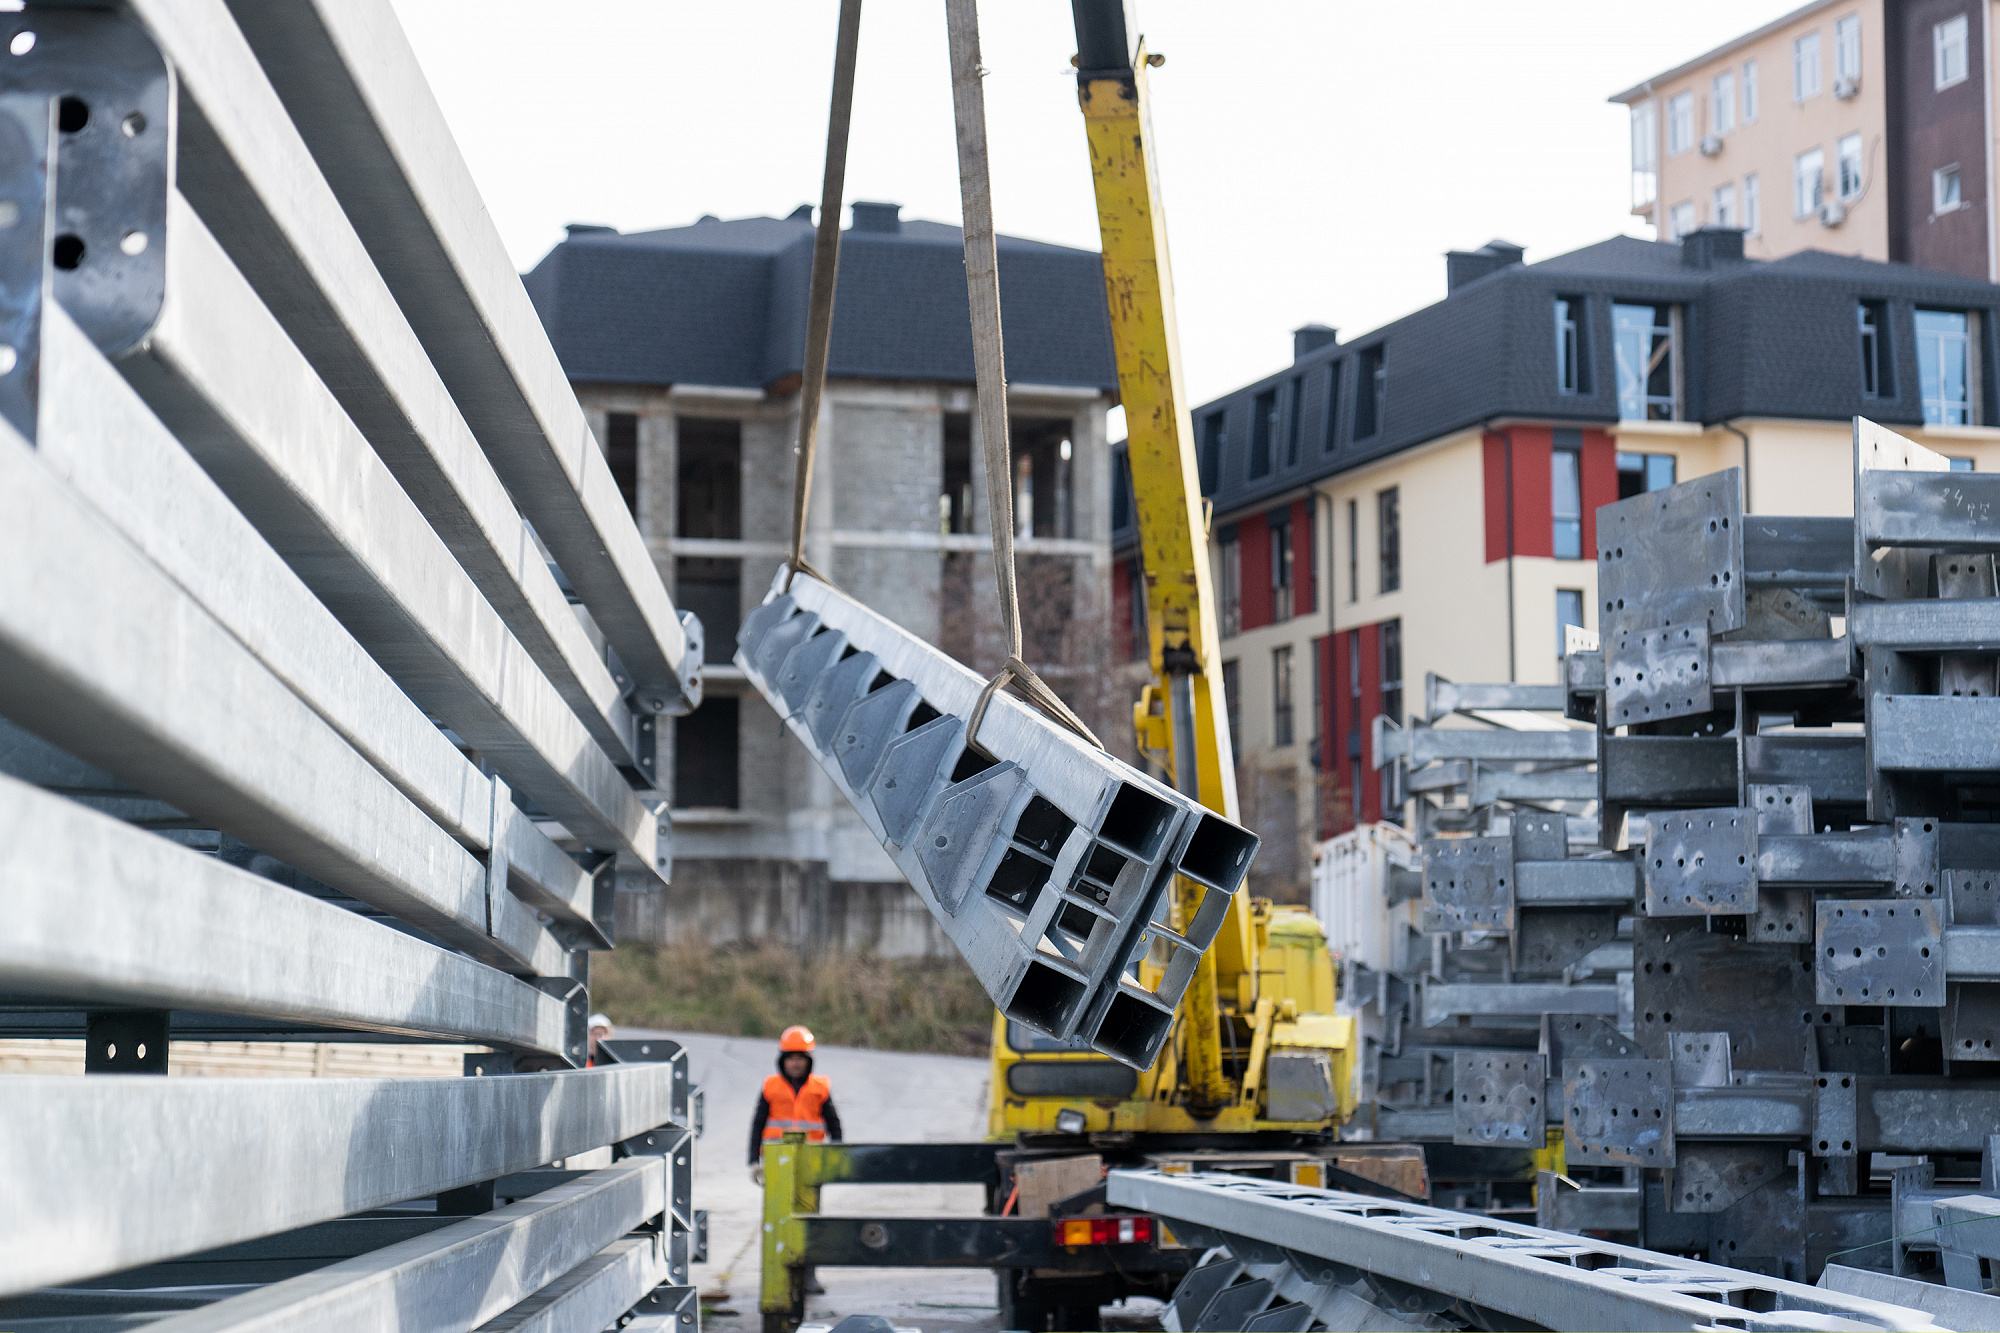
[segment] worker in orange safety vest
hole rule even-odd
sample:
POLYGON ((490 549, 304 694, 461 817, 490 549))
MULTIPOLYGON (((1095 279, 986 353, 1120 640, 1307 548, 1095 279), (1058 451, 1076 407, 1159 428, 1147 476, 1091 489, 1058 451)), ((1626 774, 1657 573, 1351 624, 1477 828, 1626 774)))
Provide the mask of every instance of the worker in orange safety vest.
MULTIPOLYGON (((809 1142, 841 1141, 841 1123, 833 1104, 828 1079, 813 1072, 814 1035, 805 1026, 793 1025, 781 1033, 776 1073, 766 1076, 751 1127, 749 1147, 751 1179, 760 1187, 765 1183, 761 1155, 763 1143, 780 1140, 786 1132, 804 1132, 809 1142)), ((813 1268, 805 1269, 804 1284, 807 1294, 824 1294, 813 1268)))
POLYGON ((809 1142, 841 1141, 840 1119, 832 1103, 830 1085, 825 1077, 812 1072, 815 1040, 809 1029, 795 1024, 781 1033, 776 1073, 766 1076, 751 1126, 749 1156, 753 1179, 762 1185, 761 1149, 764 1142, 780 1140, 786 1132, 804 1132, 809 1142))

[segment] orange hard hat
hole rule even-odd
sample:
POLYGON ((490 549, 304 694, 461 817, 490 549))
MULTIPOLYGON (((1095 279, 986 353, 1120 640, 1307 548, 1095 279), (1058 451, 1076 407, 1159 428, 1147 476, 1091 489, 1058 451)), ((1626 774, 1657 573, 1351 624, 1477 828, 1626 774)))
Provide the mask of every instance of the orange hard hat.
POLYGON ((815 1049, 815 1039, 810 1030, 801 1025, 793 1025, 784 1030, 780 1038, 780 1051, 809 1053, 815 1049))

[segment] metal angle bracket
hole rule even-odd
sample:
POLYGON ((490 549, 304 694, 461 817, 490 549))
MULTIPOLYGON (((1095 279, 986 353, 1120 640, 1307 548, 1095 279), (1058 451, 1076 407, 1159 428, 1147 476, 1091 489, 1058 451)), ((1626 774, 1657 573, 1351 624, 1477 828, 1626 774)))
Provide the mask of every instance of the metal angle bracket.
POLYGON ((1816 903, 1815 992, 1820 1004, 1941 1008, 1945 1003, 1943 928, 1943 908, 1937 903, 1894 898, 1830 900, 1816 903))
POLYGON ((1620 630, 1609 637, 1606 652, 1606 693, 1609 726, 1627 726, 1702 714, 1714 710, 1710 662, 1710 630, 1704 622, 1620 630))
POLYGON ((1475 930, 1512 931, 1515 927, 1514 843, 1511 837, 1435 838, 1424 845, 1424 891, 1426 915, 1436 922, 1434 929, 1452 931, 1475 930))
POLYGON ((1818 1157, 1855 1157, 1858 1152, 1858 1117, 1857 1076, 1829 1071, 1815 1077, 1811 1154, 1818 1157))
POLYGON ((1568 1060, 1563 1065, 1565 1158, 1573 1164, 1669 1167, 1675 1164, 1671 1061, 1643 1059, 1568 1060))
POLYGON ((1644 865, 1645 909, 1649 917, 1751 914, 1757 910, 1757 817, 1752 809, 1726 807, 1654 815, 1649 824, 1644 865))
POLYGON ((1542 1055, 1512 1050, 1491 1051, 1461 1050, 1454 1054, 1453 1144, 1484 1147, 1519 1146, 1540 1150, 1544 1145, 1546 1114, 1543 1099, 1546 1094, 1546 1069, 1542 1055))

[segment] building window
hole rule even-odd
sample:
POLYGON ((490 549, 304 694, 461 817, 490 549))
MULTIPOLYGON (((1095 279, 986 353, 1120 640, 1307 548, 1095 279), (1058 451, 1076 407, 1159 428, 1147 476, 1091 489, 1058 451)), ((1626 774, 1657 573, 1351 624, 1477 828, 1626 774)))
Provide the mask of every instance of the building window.
MULTIPOLYGON (((971 418, 968 413, 945 413, 943 417, 942 488, 940 498, 940 531, 946 534, 965 534, 973 532, 971 418)), ((1130 480, 1128 460, 1121 455, 1114 484, 1113 528, 1117 529, 1129 522, 1130 480)))
POLYGON ((1742 70, 1742 120, 1745 125, 1753 123, 1758 119, 1759 105, 1758 62, 1754 60, 1749 60, 1744 63, 1742 70))
POLYGON ((1859 197, 1863 190, 1863 163, 1862 136, 1858 133, 1845 136, 1837 142, 1837 178, 1839 197, 1846 202, 1859 197))
POLYGON ((1269 517, 1267 524, 1270 542, 1270 573, 1273 596, 1273 616, 1275 621, 1287 621, 1294 615, 1294 553, 1292 527, 1288 511, 1277 511, 1269 517))
POLYGON ((1650 100, 1632 105, 1630 122, 1632 191, 1631 206, 1635 210, 1650 206, 1656 198, 1658 174, 1656 104, 1650 100))
POLYGON ((1223 530, 1218 543, 1218 562, 1219 631, 1222 638, 1236 637, 1241 631, 1241 555, 1237 526, 1232 524, 1223 530))
POLYGON ((1551 452, 1551 501, 1553 556, 1559 559, 1581 559, 1582 506, 1580 480, 1580 453, 1575 449, 1558 447, 1551 452))
POLYGON ((607 417, 607 429, 604 450, 608 466, 630 513, 636 518, 638 514, 638 415, 629 413, 610 413, 607 417))
POLYGON ((1357 440, 1373 437, 1382 424, 1386 403, 1386 374, 1384 362, 1385 346, 1378 345, 1361 352, 1359 360, 1359 378, 1354 435, 1357 440))
POLYGON ((1380 576, 1380 592, 1386 594, 1400 589, 1400 547, 1399 488, 1392 487, 1378 493, 1378 553, 1380 576))
POLYGON ((1727 182, 1715 188, 1712 195, 1712 222, 1719 227, 1735 227, 1740 224, 1736 212, 1736 188, 1733 182, 1727 182))
MULTIPOLYGON (((741 424, 737 420, 683 417, 676 420, 676 537, 700 540, 740 540, 742 536, 741 470, 741 424)), ((673 596, 679 609, 692 611, 709 627, 733 625, 741 620, 741 560, 737 557, 677 556, 673 596)), ((733 653, 733 634, 714 631, 705 636, 704 659, 709 664, 728 663, 733 653)))
POLYGON ((1940 215, 1955 211, 1962 206, 1960 171, 1957 164, 1936 169, 1933 173, 1933 214, 1940 215))
POLYGON ((1838 20, 1835 25, 1835 80, 1858 80, 1861 74, 1861 45, 1860 20, 1858 15, 1849 15, 1838 20))
POLYGON ((1668 240, 1678 242, 1697 228, 1698 222, 1695 206, 1692 201, 1685 201, 1672 207, 1669 211, 1668 240))
POLYGON ((1747 235, 1754 236, 1760 234, 1760 202, 1759 179, 1757 174, 1753 173, 1745 176, 1743 183, 1743 210, 1742 225, 1747 235))
POLYGON ((1556 652, 1559 659, 1565 655, 1568 627, 1585 628, 1584 617, 1584 594, 1582 590, 1572 589, 1557 589, 1556 594, 1556 652))
POLYGON ((1819 94, 1821 90, 1821 34, 1816 30, 1795 39, 1793 46, 1794 82, 1794 101, 1802 101, 1819 94))
POLYGON ((1235 660, 1227 660, 1222 663, 1222 677, 1225 696, 1225 709, 1232 749, 1240 754, 1240 735, 1242 729, 1240 675, 1239 663, 1235 660))
POLYGON ((1349 757, 1349 798, 1354 816, 1358 821, 1361 808, 1363 780, 1362 745, 1361 735, 1366 723, 1362 715, 1362 698, 1360 636, 1359 631, 1349 631, 1346 636, 1348 643, 1348 669, 1350 714, 1354 726, 1347 732, 1347 753, 1349 757))
POLYGON ((1688 151, 1694 145, 1694 100, 1692 92, 1684 92, 1667 99, 1667 155, 1671 157, 1688 151))
POLYGON ((1351 499, 1347 502, 1348 564, 1350 590, 1349 603, 1358 603, 1359 534, 1358 521, 1358 500, 1351 499))
POLYGON ((1068 418, 1013 417, 1008 426, 1016 476, 1015 513, 1017 537, 1036 537, 1073 538, 1072 481, 1074 450, 1071 434, 1074 422, 1068 418))
POLYGON ((1933 26, 1934 88, 1940 90, 1964 81, 1968 76, 1968 19, 1962 14, 1933 26))
POLYGON ((1860 346, 1862 395, 1870 399, 1893 395, 1888 363, 1888 322, 1885 302, 1861 301, 1856 304, 1860 346))
POLYGON ((1254 479, 1268 475, 1271 470, 1271 458, 1272 440, 1277 428, 1278 396, 1274 388, 1256 395, 1253 403, 1252 436, 1250 445, 1249 476, 1254 479))
POLYGON ((1974 424, 1972 406, 1972 365, 1969 315, 1962 312, 1919 310, 1915 313, 1923 418, 1926 424, 1959 425, 1974 424))
POLYGON ((1621 420, 1676 420, 1673 307, 1665 305, 1620 304, 1614 305, 1614 337, 1619 415, 1621 420))
POLYGON ((1816 147, 1798 155, 1795 159, 1795 217, 1802 219, 1818 214, 1823 198, 1824 152, 1816 147))
POLYGON ((673 770, 673 807, 734 809, 739 807, 739 698, 727 694, 711 693, 700 708, 675 719, 673 770))
POLYGON ((1293 646, 1287 645, 1272 650, 1273 725, 1273 747, 1283 747, 1294 744, 1293 672, 1293 646))
POLYGON ((1644 493, 1672 486, 1676 480, 1676 459, 1674 455, 1620 452, 1615 456, 1618 475, 1618 498, 1622 500, 1644 493))
POLYGON ((1400 619, 1392 619, 1382 623, 1380 629, 1381 713, 1400 726, 1406 724, 1403 715, 1403 658, 1400 619))
POLYGON ((1328 365, 1326 379, 1327 385, 1322 444, 1323 452, 1330 453, 1336 448, 1342 374, 1344 362, 1335 361, 1328 365))
POLYGON ((1970 472, 1975 471, 1975 459, 1971 457, 1953 456, 1948 459, 1951 472, 1970 472))
POLYGON ((1554 301, 1555 343, 1558 391, 1566 395, 1584 392, 1580 317, 1586 308, 1582 296, 1558 296, 1554 301))
POLYGON ((1200 461, 1200 486, 1204 496, 1211 496, 1218 490, 1221 461, 1227 441, 1226 411, 1215 411, 1203 419, 1200 461))
POLYGON ((1304 376, 1293 376, 1290 386, 1290 414, 1287 426, 1286 445, 1284 463, 1287 467, 1296 466, 1300 458, 1300 445, 1304 412, 1304 376))
POLYGON ((1714 76, 1711 83, 1710 114, 1711 131, 1716 134, 1725 134, 1734 129, 1736 118, 1736 84, 1733 70, 1726 70, 1714 76))

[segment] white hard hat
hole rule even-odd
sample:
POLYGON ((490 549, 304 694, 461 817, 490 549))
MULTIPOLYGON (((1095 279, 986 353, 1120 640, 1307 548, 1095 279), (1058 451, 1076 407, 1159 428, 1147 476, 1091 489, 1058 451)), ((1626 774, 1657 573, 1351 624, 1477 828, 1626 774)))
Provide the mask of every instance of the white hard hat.
POLYGON ((589 1016, 587 1026, 591 1028, 603 1027, 609 1028, 613 1026, 610 1019, 602 1013, 597 1013, 589 1016))

